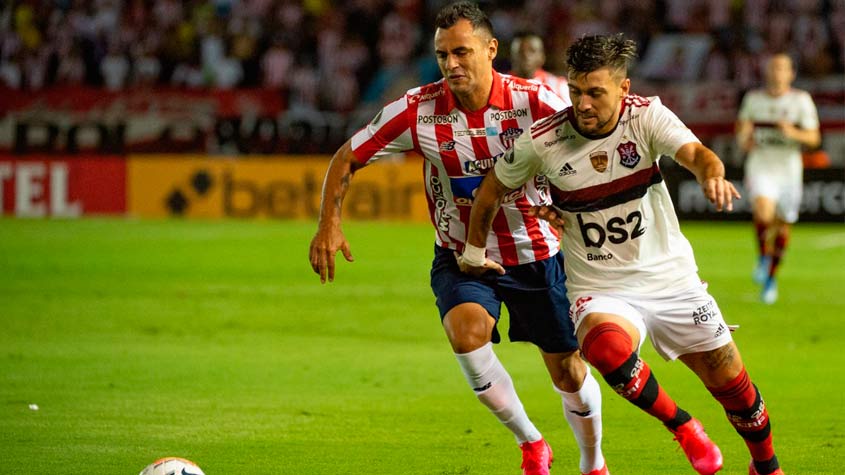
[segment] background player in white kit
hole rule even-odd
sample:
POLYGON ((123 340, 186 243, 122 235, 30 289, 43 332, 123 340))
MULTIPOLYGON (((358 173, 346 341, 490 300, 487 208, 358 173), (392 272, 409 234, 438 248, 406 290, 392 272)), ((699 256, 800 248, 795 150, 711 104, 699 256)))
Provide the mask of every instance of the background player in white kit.
POLYGON ((719 309, 699 278, 691 247, 680 231, 679 224, 657 163, 661 155, 669 155, 694 174, 707 198, 720 210, 732 208, 732 200, 740 195, 724 177, 724 164, 657 98, 645 98, 629 94, 628 64, 635 56, 635 43, 620 36, 585 36, 567 50, 572 107, 536 123, 484 179, 473 207, 467 246, 459 261, 463 270, 474 274, 505 270, 484 255, 485 236, 501 197, 537 174, 549 177, 555 211, 547 207, 541 214, 565 227, 562 241, 566 255, 567 287, 573 304, 570 311, 583 354, 616 392, 662 422, 675 436, 693 467, 700 474, 712 475, 723 467, 720 449, 707 437, 700 423, 677 405, 658 383, 647 364, 637 355, 647 333, 656 349, 665 359, 679 359, 694 371, 725 410, 732 425, 745 441, 753 458, 748 470, 751 475, 782 474, 773 448, 768 413, 757 387, 751 382, 719 309))
POLYGON ((326 174, 318 229, 308 254, 313 270, 324 280, 334 280, 334 256, 339 250, 351 262, 351 251, 340 227, 342 201, 354 171, 395 152, 415 150, 424 157, 425 185, 436 241, 431 283, 444 328, 463 373, 479 400, 513 433, 523 452, 523 474, 548 475, 552 457, 551 449, 525 413, 509 375, 493 352, 492 342, 500 341, 496 327, 502 302, 508 307, 511 321, 509 339, 533 342, 541 349, 543 360, 563 403, 564 413, 579 444, 581 473, 592 475, 608 475, 601 449, 601 397, 599 385, 579 356, 574 330, 566 310, 565 278, 558 240, 547 222, 526 213, 532 206, 549 203, 547 182, 540 178, 519 188, 502 207, 489 238, 491 250, 512 272, 507 276, 470 277, 459 270, 455 252, 463 250, 473 196, 483 177, 523 131, 535 121, 565 108, 566 103, 545 86, 495 72, 491 66, 498 48, 488 17, 473 3, 463 2, 444 7, 436 18, 435 52, 444 80, 408 91, 404 96, 382 108, 370 124, 352 137, 335 155, 326 174))
POLYGON ((790 225, 797 221, 802 197, 803 169, 801 147, 816 148, 821 140, 817 110, 809 93, 791 87, 795 74, 792 61, 787 54, 775 54, 766 62, 766 84, 764 89, 749 91, 743 99, 736 124, 736 138, 741 149, 748 154, 745 164, 745 183, 752 202, 752 213, 758 247, 758 260, 753 279, 763 285, 761 299, 766 303, 774 303, 778 297, 775 276, 789 240, 790 225))

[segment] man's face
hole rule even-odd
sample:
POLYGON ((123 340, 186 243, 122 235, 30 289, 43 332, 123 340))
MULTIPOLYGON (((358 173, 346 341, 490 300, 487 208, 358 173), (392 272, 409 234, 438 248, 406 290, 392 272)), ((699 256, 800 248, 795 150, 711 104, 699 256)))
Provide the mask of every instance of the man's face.
POLYGON ((772 57, 768 62, 766 66, 766 79, 769 87, 777 89, 785 89, 790 86, 795 77, 791 59, 785 55, 780 54, 772 57))
POLYGON ((482 29, 474 30, 470 22, 462 19, 450 28, 446 29, 438 28, 435 33, 435 53, 440 70, 452 91, 458 95, 465 95, 470 94, 478 88, 486 86, 479 81, 483 78, 487 78, 492 70, 492 62, 496 55, 497 49, 497 40, 491 37, 482 29))
POLYGON ((534 73, 543 66, 545 59, 543 44, 540 38, 533 36, 513 40, 511 47, 511 55, 512 67, 515 72, 520 75, 529 78, 533 77, 534 73))
POLYGON ((570 74, 568 84, 572 103, 578 129, 583 134, 592 136, 604 134, 612 130, 618 121, 618 116, 622 100, 629 92, 630 80, 622 76, 622 72, 615 76, 609 68, 605 67, 585 74, 581 73, 570 74))

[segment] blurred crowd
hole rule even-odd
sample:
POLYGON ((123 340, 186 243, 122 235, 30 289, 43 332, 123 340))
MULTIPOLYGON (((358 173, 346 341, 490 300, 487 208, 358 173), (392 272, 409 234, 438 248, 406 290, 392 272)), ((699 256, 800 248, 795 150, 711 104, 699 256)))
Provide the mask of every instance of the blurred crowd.
MULTIPOLYGON (((56 85, 83 85, 114 90, 143 87, 227 88, 262 87, 280 91, 290 106, 342 112, 351 111, 361 103, 382 102, 415 85, 440 78, 432 52, 433 17, 445 1, 427 0, 125 0, 7 0, 0 5, 0 84, 13 89, 36 91, 56 85)), ((547 69, 564 74, 563 50, 580 35, 621 31, 639 42, 644 68, 633 73, 659 80, 731 80, 743 89, 760 83, 761 65, 768 52, 787 51, 796 59, 800 76, 817 77, 842 73, 845 54, 845 0, 529 0, 479 2, 492 18, 500 43, 497 68, 508 70, 508 42, 517 31, 534 31, 546 39, 547 69)))

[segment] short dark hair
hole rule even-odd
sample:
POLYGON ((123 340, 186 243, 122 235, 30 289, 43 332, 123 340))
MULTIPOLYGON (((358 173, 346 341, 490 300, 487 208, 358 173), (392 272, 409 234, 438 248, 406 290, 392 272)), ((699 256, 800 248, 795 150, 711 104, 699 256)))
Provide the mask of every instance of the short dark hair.
POLYGON ((481 29, 486 30, 492 38, 494 36, 493 27, 491 22, 488 17, 475 2, 461 1, 443 7, 438 13, 435 22, 436 28, 447 29, 455 25, 459 20, 464 19, 470 22, 474 30, 481 29))
POLYGON ((586 74, 605 67, 610 68, 614 74, 618 72, 626 73, 631 63, 636 57, 636 42, 625 38, 624 34, 620 33, 612 35, 601 35, 583 36, 570 45, 566 53, 566 63, 570 74, 586 74))

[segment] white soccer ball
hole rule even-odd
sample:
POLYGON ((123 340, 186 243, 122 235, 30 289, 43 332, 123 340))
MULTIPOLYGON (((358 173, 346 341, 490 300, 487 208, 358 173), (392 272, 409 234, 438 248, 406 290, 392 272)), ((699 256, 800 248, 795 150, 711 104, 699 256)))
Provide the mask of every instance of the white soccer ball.
POLYGON ((143 469, 139 475, 205 475, 203 471, 193 462, 184 458, 174 457, 168 457, 157 460, 143 469))

